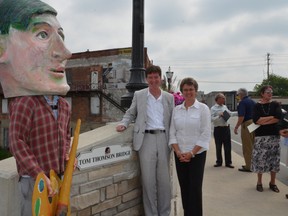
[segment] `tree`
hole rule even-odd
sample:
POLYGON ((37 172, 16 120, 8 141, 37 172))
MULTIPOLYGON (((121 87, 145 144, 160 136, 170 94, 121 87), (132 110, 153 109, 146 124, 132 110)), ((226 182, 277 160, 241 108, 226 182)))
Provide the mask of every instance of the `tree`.
POLYGON ((288 78, 283 77, 275 74, 271 74, 269 77, 269 81, 268 79, 264 79, 261 84, 256 84, 254 88, 254 92, 255 91, 257 95, 260 95, 260 90, 262 86, 268 85, 272 86, 273 90, 273 95, 278 96, 288 96, 288 78))

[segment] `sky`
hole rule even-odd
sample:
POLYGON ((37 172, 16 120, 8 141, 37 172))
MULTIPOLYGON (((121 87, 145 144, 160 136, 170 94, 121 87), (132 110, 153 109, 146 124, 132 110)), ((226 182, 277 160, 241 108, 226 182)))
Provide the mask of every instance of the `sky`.
MULTIPOLYGON (((148 55, 155 65, 159 65, 164 75, 170 66, 174 73, 173 77, 178 81, 186 77, 192 77, 198 82, 199 90, 206 94, 212 91, 232 91, 243 87, 252 92, 255 85, 259 84, 271 74, 279 75, 284 77, 288 77, 288 0, 183 0, 179 1, 171 0, 144 0, 144 45, 148 50, 148 55)), ((93 51, 128 47, 132 46, 132 0, 42 0, 55 8, 58 12, 57 18, 64 29, 66 45, 71 52, 83 52, 87 50, 93 51)))

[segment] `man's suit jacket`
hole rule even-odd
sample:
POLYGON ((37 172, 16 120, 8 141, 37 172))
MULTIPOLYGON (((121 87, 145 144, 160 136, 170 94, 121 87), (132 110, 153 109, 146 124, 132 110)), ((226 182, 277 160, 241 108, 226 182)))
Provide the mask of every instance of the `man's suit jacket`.
MULTIPOLYGON (((135 120, 134 128, 133 141, 133 146, 134 150, 138 151, 141 147, 143 142, 143 138, 145 133, 147 118, 147 102, 148 88, 135 92, 134 95, 130 108, 126 111, 120 124, 125 126, 127 128, 130 123, 134 120, 135 120)), ((162 91, 162 100, 164 111, 164 124, 167 141, 169 140, 169 130, 171 119, 172 113, 174 106, 174 99, 173 95, 164 91, 162 91)))

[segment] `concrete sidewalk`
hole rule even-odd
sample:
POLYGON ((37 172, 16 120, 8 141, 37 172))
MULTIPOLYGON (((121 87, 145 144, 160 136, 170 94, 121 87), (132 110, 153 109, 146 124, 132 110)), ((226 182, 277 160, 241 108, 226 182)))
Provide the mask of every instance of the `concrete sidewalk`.
POLYGON ((207 154, 207 159, 204 177, 203 192, 203 202, 204 216, 288 216, 288 199, 284 198, 288 191, 288 187, 277 179, 276 183, 281 193, 276 193, 270 190, 269 187, 270 176, 268 173, 263 175, 263 183, 264 191, 260 192, 256 191, 256 187, 257 175, 254 173, 241 172, 237 170, 244 164, 244 158, 232 151, 232 159, 235 169, 227 168, 224 166, 215 168, 214 166, 216 159, 215 146, 214 139, 211 139, 210 149, 207 154))

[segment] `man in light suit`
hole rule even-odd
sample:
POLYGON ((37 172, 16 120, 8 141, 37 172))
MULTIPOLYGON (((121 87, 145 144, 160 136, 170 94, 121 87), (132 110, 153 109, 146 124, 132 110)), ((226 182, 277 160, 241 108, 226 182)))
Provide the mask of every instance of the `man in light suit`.
POLYGON ((169 130, 172 112, 174 105, 174 99, 173 95, 160 90, 161 80, 161 67, 152 65, 146 69, 146 77, 148 84, 148 88, 135 92, 130 108, 126 112, 121 122, 115 129, 119 132, 123 132, 134 119, 135 119, 133 141, 133 149, 138 152, 141 170, 143 193, 143 203, 146 216, 169 216, 170 212, 171 193, 170 184, 170 174, 169 170, 170 150, 168 146, 169 136, 169 130))

